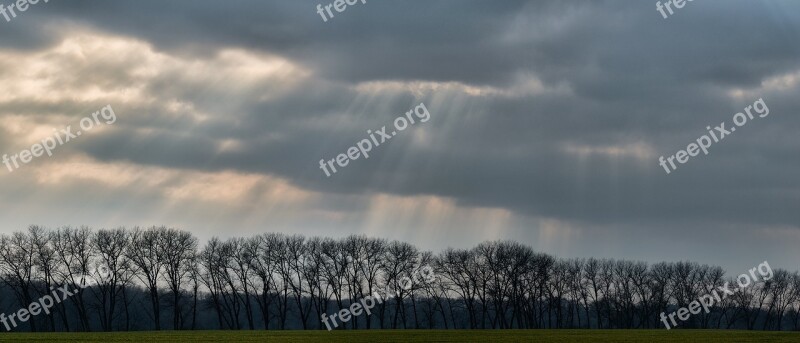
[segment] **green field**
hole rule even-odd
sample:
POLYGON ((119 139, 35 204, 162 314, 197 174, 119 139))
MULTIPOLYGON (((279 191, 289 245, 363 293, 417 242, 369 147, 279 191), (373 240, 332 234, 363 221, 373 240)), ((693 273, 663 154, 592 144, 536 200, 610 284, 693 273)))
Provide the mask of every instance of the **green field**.
POLYGON ((479 330, 470 331, 462 330, 373 330, 371 331, 273 331, 267 332, 223 331, 171 332, 92 333, 85 334, 81 333, 8 333, 0 334, 0 342, 144 342, 148 343, 163 342, 339 342, 345 343, 358 342, 597 342, 800 342, 800 332, 769 332, 690 330, 510 330, 499 331, 479 330))

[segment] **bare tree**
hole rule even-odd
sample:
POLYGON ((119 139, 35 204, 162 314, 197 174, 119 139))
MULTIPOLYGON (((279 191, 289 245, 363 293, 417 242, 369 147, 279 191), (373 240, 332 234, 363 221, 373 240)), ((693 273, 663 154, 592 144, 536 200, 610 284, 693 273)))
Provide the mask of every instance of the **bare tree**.
MULTIPOLYGON (((38 269, 40 274, 41 282, 32 284, 38 294, 44 294, 49 293, 55 282, 53 271, 55 270, 57 262, 57 257, 52 245, 52 236, 50 231, 38 226, 31 226, 28 230, 34 254, 34 264, 38 269)), ((56 331, 54 312, 46 313, 49 326, 51 331, 56 331)), ((62 312, 62 320, 64 320, 65 328, 69 328, 66 318, 62 312)))
POLYGON ((211 301, 218 318, 219 329, 225 328, 223 323, 227 323, 227 328, 232 328, 232 322, 223 311, 223 300, 225 283, 221 274, 225 273, 226 263, 222 257, 223 244, 218 238, 214 237, 208 241, 199 256, 199 262, 202 269, 200 273, 200 277, 210 294, 211 301))
POLYGON ((253 248, 249 246, 253 242, 239 238, 235 238, 228 241, 227 243, 231 250, 231 257, 229 261, 229 267, 235 277, 235 282, 231 282, 231 287, 235 289, 235 294, 244 307, 246 319, 250 330, 255 330, 251 299, 251 289, 249 280, 253 272, 252 268, 251 261, 255 256, 251 255, 253 252, 253 248))
POLYGON ((56 231, 53 237, 53 244, 60 266, 55 274, 59 275, 58 284, 65 285, 75 293, 68 298, 75 306, 79 316, 81 331, 91 331, 87 306, 84 296, 87 277, 90 271, 93 256, 92 235, 92 231, 87 227, 83 226, 78 228, 65 227, 56 231))
POLYGON ((97 254, 96 278, 97 284, 95 296, 98 302, 97 308, 99 313, 101 326, 103 331, 111 331, 117 308, 117 302, 122 294, 123 288, 121 282, 126 271, 130 269, 130 260, 124 255, 130 244, 130 234, 124 227, 112 230, 101 229, 93 236, 92 243, 97 254))
MULTIPOLYGON (((448 289, 463 301, 469 320, 469 328, 474 330, 477 326, 476 311, 476 281, 471 272, 473 268, 469 266, 474 263, 474 254, 468 250, 447 249, 442 255, 437 266, 436 270, 440 272, 442 283, 449 285, 448 289)), ((455 329, 455 322, 453 326, 455 329)))
POLYGON ((256 300, 261 312, 264 322, 265 330, 269 330, 269 321, 271 317, 270 307, 271 305, 272 294, 277 292, 275 279, 276 267, 272 252, 282 239, 276 234, 264 234, 252 238, 249 243, 245 245, 249 252, 253 257, 249 262, 254 275, 258 277, 260 284, 260 294, 254 289, 256 293, 256 300))
MULTIPOLYGON (((303 267, 303 277, 308 286, 308 291, 310 302, 318 315, 327 312, 328 303, 330 296, 330 289, 324 282, 324 269, 326 265, 323 253, 322 239, 318 237, 312 237, 306 243, 306 258, 303 267)), ((317 326, 321 331, 323 328, 323 324, 320 319, 317 326)))
POLYGON ((412 275, 415 268, 415 262, 419 256, 419 252, 417 248, 407 243, 395 241, 392 241, 386 248, 383 260, 384 263, 383 268, 386 272, 386 277, 387 285, 389 290, 387 295, 394 297, 395 308, 392 327, 396 330, 398 323, 398 318, 402 319, 403 328, 408 328, 406 310, 404 299, 409 293, 403 286, 402 280, 412 275))
POLYGON ((162 241, 167 228, 163 227, 152 227, 146 230, 141 230, 136 228, 132 231, 131 242, 126 255, 137 268, 140 272, 136 274, 136 277, 145 284, 149 292, 155 330, 161 330, 160 315, 160 309, 161 305, 158 284, 164 268, 163 247, 162 241))
MULTIPOLYGON (((3 282, 9 286, 14 292, 18 302, 23 306, 32 302, 32 297, 33 287, 32 283, 36 258, 35 248, 31 241, 30 237, 20 232, 15 232, 10 237, 5 235, 0 236, 0 266, 3 272, 3 282)), ((36 321, 31 321, 31 331, 36 332, 36 321)))
MULTIPOLYGON (((321 245, 321 254, 325 261, 324 273, 323 274, 324 281, 331 290, 338 309, 344 308, 343 299, 345 290, 348 281, 347 274, 348 263, 346 254, 341 243, 332 239, 324 239, 321 245)), ((383 329, 383 313, 387 302, 382 302, 380 312, 381 326, 383 329)))
MULTIPOLYGON (((66 227, 53 231, 33 225, 26 231, 0 236, 0 279, 12 301, 22 306, 60 286, 69 292, 46 316, 36 317, 27 322, 31 330, 92 330, 94 324, 104 331, 142 329, 142 320, 150 319, 159 330, 162 310, 172 308, 173 329, 202 328, 202 307, 214 309, 220 329, 243 329, 242 316, 251 330, 258 326, 253 301, 258 305, 265 329, 299 326, 305 329, 323 329, 322 322, 310 325, 309 320, 335 306, 338 311, 378 291, 383 299, 369 312, 376 315, 380 328, 580 328, 629 329, 661 327, 660 313, 685 306, 725 284, 736 285, 736 279, 726 279, 723 268, 687 262, 649 264, 628 260, 558 259, 515 242, 484 242, 468 250, 448 249, 441 253, 421 252, 411 244, 353 235, 342 239, 264 234, 252 238, 210 239, 198 253, 198 240, 188 232, 156 226, 145 230, 71 228, 66 227), (435 282, 419 277, 420 272, 430 266, 436 273, 435 282), (149 306, 138 305, 149 297, 149 306)), ((800 275, 776 268, 770 280, 755 281, 714 304, 707 313, 700 313, 681 323, 682 328, 735 328, 779 330, 800 328, 800 275)), ((374 316, 354 316, 346 326, 339 321, 338 328, 373 328, 374 316)))
POLYGON ((197 253, 198 240, 191 233, 172 229, 161 230, 160 249, 163 260, 164 270, 164 278, 168 285, 173 296, 172 300, 173 308, 173 329, 178 330, 182 329, 181 316, 182 311, 181 302, 182 287, 186 278, 193 270, 193 262, 197 253))

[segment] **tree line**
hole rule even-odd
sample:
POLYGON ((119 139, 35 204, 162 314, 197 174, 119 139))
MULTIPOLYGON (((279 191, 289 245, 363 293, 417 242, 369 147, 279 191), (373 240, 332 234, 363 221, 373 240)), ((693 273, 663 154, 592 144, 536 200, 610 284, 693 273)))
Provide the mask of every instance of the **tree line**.
MULTIPOLYGON (((419 249, 408 243, 356 235, 339 239, 268 233, 247 238, 211 239, 202 246, 191 233, 166 227, 99 229, 80 227, 45 228, 33 225, 26 231, 0 236, 0 312, 13 313, 58 287, 68 286, 75 294, 57 305, 49 313, 36 316, 17 329, 37 331, 219 330, 273 330, 290 329, 325 330, 319 315, 334 313, 388 286, 395 295, 372 310, 372 315, 355 318, 339 329, 525 329, 548 328, 621 329, 663 328, 658 315, 687 305, 724 284, 736 282, 722 268, 690 262, 668 262, 654 263, 605 259, 562 259, 538 252, 520 243, 503 241, 484 242, 471 249, 447 249, 437 254, 419 249), (432 268, 435 278, 406 282, 423 268, 432 268)), ((774 268, 772 278, 748 286, 681 324, 683 328, 770 330, 800 330, 800 274, 774 268)))

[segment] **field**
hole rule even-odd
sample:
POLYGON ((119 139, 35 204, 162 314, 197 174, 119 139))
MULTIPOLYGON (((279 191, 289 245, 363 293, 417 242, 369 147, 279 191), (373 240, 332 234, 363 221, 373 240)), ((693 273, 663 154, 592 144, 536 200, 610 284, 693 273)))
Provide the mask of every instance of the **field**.
POLYGON ((685 342, 689 341, 712 342, 800 342, 800 332, 769 332, 698 330, 512 330, 499 331, 479 330, 470 331, 460 330, 444 331, 440 330, 375 330, 371 331, 338 331, 334 332, 314 331, 290 331, 250 332, 238 331, 158 332, 104 333, 0 333, 0 342, 145 342, 149 343, 164 342, 308 342, 474 342, 685 342))

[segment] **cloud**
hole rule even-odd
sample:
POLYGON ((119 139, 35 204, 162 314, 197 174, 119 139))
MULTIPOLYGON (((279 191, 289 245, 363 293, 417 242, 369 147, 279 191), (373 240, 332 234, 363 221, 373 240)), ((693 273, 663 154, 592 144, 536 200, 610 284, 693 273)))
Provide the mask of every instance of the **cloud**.
MULTIPOLYGON (((702 1, 664 21, 651 4, 622 2, 502 1, 369 2, 322 22, 312 1, 142 1, 130 2, 54 2, 25 13, 0 34, 5 43, 0 52, 0 149, 12 154, 105 105, 113 105, 119 121, 63 147, 54 158, 38 160, 19 172, 2 176, 3 202, 18 217, 6 230, 36 222, 110 225, 147 222, 182 226, 209 237, 225 227, 239 233, 273 230, 318 234, 361 232, 440 244, 467 245, 487 238, 507 238, 549 242, 575 254, 604 235, 622 249, 637 230, 661 237, 662 230, 682 235, 703 231, 710 235, 739 234, 748 230, 793 231, 800 216, 794 208, 799 199, 796 117, 800 49, 797 45, 799 5, 791 1, 702 1), (753 123, 669 176, 656 164, 659 156, 673 153, 762 96, 770 107, 771 116, 753 123), (422 102, 431 110, 431 120, 414 126, 329 179, 318 168, 319 159, 329 159, 422 102)), ((630 248, 619 254, 646 259, 646 251, 630 248)), ((729 247, 745 246, 745 241, 726 240, 729 247)))

